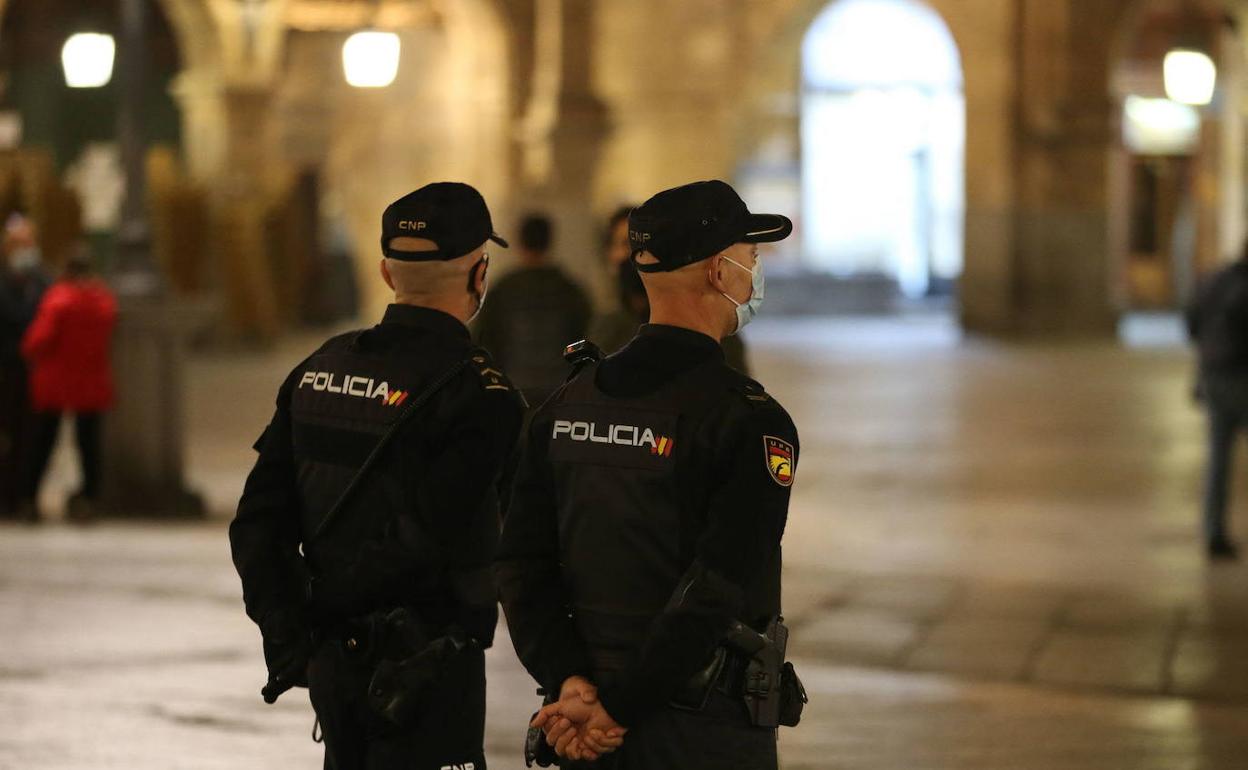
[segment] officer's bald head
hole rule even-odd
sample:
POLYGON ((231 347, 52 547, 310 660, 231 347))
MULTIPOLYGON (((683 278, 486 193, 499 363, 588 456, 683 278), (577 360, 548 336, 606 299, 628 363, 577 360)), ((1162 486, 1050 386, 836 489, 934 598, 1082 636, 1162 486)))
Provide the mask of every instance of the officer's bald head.
MULTIPOLYGON (((381 260, 382 278, 395 292, 397 303, 412 304, 439 307, 445 304, 458 302, 465 297, 469 273, 481 258, 485 248, 483 244, 467 254, 448 260, 409 261, 386 257, 381 260)), ((437 250, 437 244, 425 239, 401 237, 392 240, 390 246, 393 251, 420 252, 437 250)))
MULTIPOLYGON (((651 323, 663 323, 697 329, 720 339, 732 333, 737 325, 734 306, 725 300, 725 293, 748 298, 750 277, 748 269, 742 271, 729 265, 734 256, 737 262, 744 265, 754 264, 744 253, 754 248, 753 244, 737 243, 707 258, 674 269, 655 272, 639 271, 651 305, 651 323), (737 276, 734 271, 744 273, 737 276)), ((642 251, 633 257, 639 266, 659 263, 658 259, 648 252, 642 251)))

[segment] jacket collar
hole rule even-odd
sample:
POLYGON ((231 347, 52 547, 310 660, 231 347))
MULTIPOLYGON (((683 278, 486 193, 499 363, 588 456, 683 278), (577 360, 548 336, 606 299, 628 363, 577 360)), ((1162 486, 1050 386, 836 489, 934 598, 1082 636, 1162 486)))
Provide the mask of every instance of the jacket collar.
POLYGON ((432 331, 438 334, 456 336, 466 340, 471 339, 468 328, 458 319, 445 312, 426 307, 395 303, 388 306, 381 322, 381 326, 395 326, 412 327, 432 331))

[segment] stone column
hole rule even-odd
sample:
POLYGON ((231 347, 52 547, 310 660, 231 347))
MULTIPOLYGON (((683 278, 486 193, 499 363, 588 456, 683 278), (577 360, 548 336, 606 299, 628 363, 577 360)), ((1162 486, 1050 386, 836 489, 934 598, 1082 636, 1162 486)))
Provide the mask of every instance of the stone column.
MULTIPOLYGON (((1020 0, 1016 7, 1015 124, 1012 133, 1014 180, 1007 222, 972 222, 969 218, 976 210, 968 206, 968 271, 963 283, 963 322, 969 330, 1000 334, 1097 336, 1114 334, 1118 314, 1111 300, 1113 269, 1109 203, 1111 158, 1119 143, 1120 119, 1109 89, 1108 48, 1120 0, 1096 4, 1096 8, 1070 0, 1020 0), (1000 262, 984 263, 973 250, 984 226, 1009 232, 1000 262)), ((975 113, 968 114, 973 131, 975 113)), ((974 176, 973 158, 967 157, 974 176)))
POLYGON ((556 221, 556 252, 566 267, 589 291, 601 291, 603 280, 598 258, 601 249, 593 200, 601 150, 608 131, 608 110, 593 88, 593 64, 596 29, 594 24, 595 4, 572 0, 538 0, 534 17, 534 46, 553 46, 555 50, 536 50, 533 58, 535 75, 528 117, 540 117, 544 110, 553 110, 553 119, 543 136, 531 137, 520 166, 523 193, 516 198, 523 205, 551 210, 556 221), (557 67, 556 71, 542 71, 542 67, 557 67), (542 93, 553 85, 555 92, 542 93))
POLYGON ((118 130, 126 176, 126 191, 118 237, 118 265, 111 278, 118 296, 120 311, 113 352, 117 402, 106 422, 101 509, 113 515, 181 515, 202 513, 201 500, 184 487, 182 444, 182 352, 188 335, 202 318, 182 303, 174 303, 164 290, 152 259, 145 181, 146 139, 142 124, 144 74, 146 67, 146 0, 123 0, 120 63, 121 92, 118 130))
POLYGON ((970 331, 993 333, 1011 328, 1016 267, 1014 263, 1015 238, 1014 205, 1016 188, 1017 128, 1016 95, 1020 90, 1017 54, 1018 3, 981 0, 974 3, 941 3, 940 7, 964 51, 964 87, 966 102, 966 196, 964 268, 959 284, 959 307, 962 326, 970 331))
POLYGON ((233 334, 270 342, 282 330, 270 257, 265 241, 265 221, 269 202, 265 194, 265 184, 273 166, 267 157, 268 145, 266 141, 272 92, 268 87, 250 84, 230 84, 224 89, 223 96, 226 135, 225 160, 214 205, 220 225, 218 229, 221 276, 229 325, 233 334))
POLYGON ((280 331, 280 320, 274 296, 274 281, 264 244, 265 184, 271 166, 267 141, 272 89, 263 83, 242 83, 224 78, 220 73, 188 72, 180 75, 173 88, 188 127, 186 160, 192 178, 209 189, 214 251, 217 257, 213 270, 229 334, 265 341, 273 339, 280 331))

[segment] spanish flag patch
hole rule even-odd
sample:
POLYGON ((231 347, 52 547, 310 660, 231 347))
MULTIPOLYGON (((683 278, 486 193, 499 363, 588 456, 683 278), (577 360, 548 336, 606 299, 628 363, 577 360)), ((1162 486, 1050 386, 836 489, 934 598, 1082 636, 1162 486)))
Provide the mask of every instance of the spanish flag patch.
POLYGON ((765 455, 768 472, 777 484, 787 487, 792 485, 794 476, 794 447, 789 443, 781 439, 771 436, 764 436, 765 455))

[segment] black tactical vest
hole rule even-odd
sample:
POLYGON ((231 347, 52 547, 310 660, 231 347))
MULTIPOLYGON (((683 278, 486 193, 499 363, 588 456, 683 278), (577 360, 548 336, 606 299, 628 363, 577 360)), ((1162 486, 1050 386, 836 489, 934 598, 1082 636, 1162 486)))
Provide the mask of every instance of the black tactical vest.
POLYGON ((350 563, 363 540, 385 536, 394 519, 394 512, 406 505, 402 480, 396 477, 395 463, 378 463, 324 535, 308 542, 380 438, 413 400, 442 372, 438 369, 415 366, 409 357, 371 354, 358 345, 354 336, 334 341, 306 361, 294 384, 291 401, 292 441, 301 511, 301 526, 309 563, 316 574, 330 573, 350 563))
MULTIPOLYGON (((549 448, 558 508, 560 556, 580 635, 596 658, 609 661, 615 653, 629 653, 641 645, 654 618, 664 609, 694 558, 694 546, 705 522, 714 456, 728 439, 734 416, 751 407, 742 391, 734 389, 736 379, 749 382, 716 359, 685 372, 649 395, 618 399, 600 391, 594 382, 598 364, 587 365, 551 403, 552 425, 549 448)), ((780 611, 780 556, 777 549, 773 563, 765 566, 756 585, 746 587, 746 623, 759 623, 780 611)))

